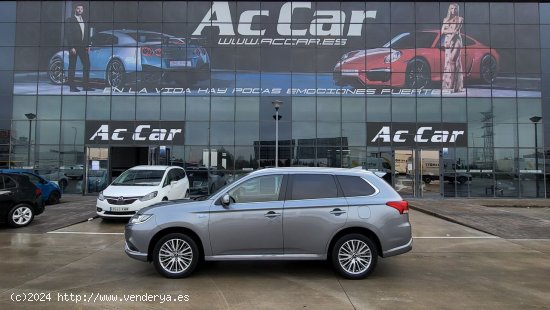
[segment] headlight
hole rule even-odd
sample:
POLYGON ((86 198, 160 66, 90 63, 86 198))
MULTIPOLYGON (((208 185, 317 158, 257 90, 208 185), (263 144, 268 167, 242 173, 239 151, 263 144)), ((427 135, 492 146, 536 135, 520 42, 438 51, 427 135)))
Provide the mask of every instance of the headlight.
POLYGON ((153 191, 155 192, 152 192, 140 198, 140 201, 146 201, 152 199, 156 197, 158 192, 157 191, 153 191))
POLYGON ((137 214, 133 216, 132 217, 129 222, 131 224, 140 224, 145 222, 153 215, 147 214, 137 214))
POLYGON ((102 191, 99 193, 98 200, 103 201, 105 200, 104 196, 102 191))
POLYGON ((391 63, 396 61, 401 57, 402 53, 399 51, 392 51, 391 53, 384 57, 384 63, 391 63))

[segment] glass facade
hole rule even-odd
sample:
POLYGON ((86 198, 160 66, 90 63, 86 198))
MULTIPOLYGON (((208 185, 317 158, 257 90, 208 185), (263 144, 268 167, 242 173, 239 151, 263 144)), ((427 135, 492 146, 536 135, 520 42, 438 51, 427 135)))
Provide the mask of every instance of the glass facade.
POLYGON ((550 194, 550 169, 546 169, 550 143, 546 120, 550 115, 550 61, 543 56, 550 55, 550 5, 546 3, 415 2, 285 2, 87 1, 0 2, 0 168, 22 168, 65 173, 70 177, 66 192, 93 192, 85 171, 106 169, 110 178, 129 155, 128 163, 159 163, 206 168, 229 181, 250 170, 274 166, 357 167, 389 173, 387 178, 402 195, 457 197, 545 197, 550 194), (276 140, 274 100, 281 100, 276 140), (276 164, 276 142, 279 150, 276 164))

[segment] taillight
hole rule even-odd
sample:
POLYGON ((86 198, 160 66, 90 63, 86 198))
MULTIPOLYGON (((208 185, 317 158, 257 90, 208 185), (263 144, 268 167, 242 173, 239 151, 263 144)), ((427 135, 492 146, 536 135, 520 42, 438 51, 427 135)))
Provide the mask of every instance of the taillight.
POLYGON ((154 56, 161 57, 162 53, 162 49, 161 48, 143 47, 141 49, 143 56, 154 56))
POLYGON ((391 201, 386 203, 387 206, 397 209, 400 214, 409 213, 409 207, 408 202, 403 200, 404 201, 391 201))
POLYGON ((35 196, 37 197, 41 196, 41 191, 42 193, 41 189, 37 188, 35 190, 35 196))

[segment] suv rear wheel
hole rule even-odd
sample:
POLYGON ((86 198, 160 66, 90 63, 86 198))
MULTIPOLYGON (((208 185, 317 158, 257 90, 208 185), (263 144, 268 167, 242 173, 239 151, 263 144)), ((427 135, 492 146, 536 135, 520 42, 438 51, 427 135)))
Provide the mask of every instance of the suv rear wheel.
POLYGON ((33 220, 34 216, 34 212, 32 207, 26 204, 20 204, 13 207, 10 211, 8 215, 8 221, 10 226, 15 227, 22 227, 27 225, 33 220))
POLYGON ((154 250, 154 263, 155 267, 159 273, 168 278, 183 278, 188 276, 193 272, 197 265, 199 260, 199 250, 194 240, 185 234, 177 233, 173 233, 165 236, 156 243, 154 250))
POLYGON ((350 279, 362 279, 368 276, 374 269, 376 265, 378 256, 377 250, 373 242, 366 236, 359 234, 349 234, 342 237, 336 242, 331 254, 333 265, 336 270, 344 277, 350 279))

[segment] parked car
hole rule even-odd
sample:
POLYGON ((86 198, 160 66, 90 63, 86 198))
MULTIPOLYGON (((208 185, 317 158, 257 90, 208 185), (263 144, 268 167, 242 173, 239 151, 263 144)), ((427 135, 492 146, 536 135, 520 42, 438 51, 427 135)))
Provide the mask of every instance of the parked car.
MULTIPOLYGON (((153 84, 185 78, 187 83, 192 84, 199 80, 208 79, 210 71, 210 60, 207 50, 198 44, 199 39, 180 38, 157 32, 120 29, 101 31, 92 37, 92 42, 89 48, 90 70, 90 78, 104 81, 108 86, 121 88, 125 86, 129 77, 138 78, 142 83, 153 84)), ((53 84, 62 85, 67 81, 69 60, 68 50, 62 50, 53 55, 49 62, 48 77, 53 84)), ((79 58, 76 65, 76 71, 82 72, 82 66, 79 58)))
POLYGON ((222 187, 226 184, 225 175, 224 171, 217 171, 210 168, 204 167, 187 167, 186 171, 189 178, 190 186, 190 195, 194 196, 199 195, 207 195, 214 192, 218 189, 222 187))
POLYGON ((99 192, 105 189, 108 185, 107 178, 108 180, 108 171, 104 169, 99 169, 101 170, 89 170, 87 176, 88 192, 99 192))
POLYGON ((41 214, 44 210, 44 204, 41 195, 41 190, 32 183, 26 175, 18 174, 0 173, 0 222, 7 223, 13 227, 22 227, 31 223, 35 216, 41 214))
POLYGON ((342 276, 352 279, 360 279, 368 276, 376 267, 378 256, 389 257, 407 252, 412 249, 411 227, 408 215, 408 205, 389 184, 371 172, 358 169, 298 168, 275 168, 254 171, 201 201, 187 200, 163 203, 142 209, 131 218, 125 229, 125 252, 132 258, 147 262, 152 262, 159 273, 168 278, 179 278, 189 276, 202 259, 209 261, 234 260, 331 260, 334 267, 342 276))
POLYGON ((76 179, 81 180, 83 179, 84 171, 84 165, 75 165, 71 166, 64 166, 60 167, 60 170, 70 179, 76 179))
POLYGON ((62 190, 59 185, 53 182, 48 181, 37 174, 28 170, 20 169, 1 169, 0 173, 22 174, 28 177, 29 180, 41 190, 42 200, 51 205, 59 203, 62 196, 62 190))
POLYGON ((181 199, 189 197, 189 182, 184 169, 180 167, 172 166, 136 166, 125 171, 110 184, 104 191, 100 192, 97 201, 97 215, 103 218, 129 218, 142 208, 155 204, 162 201, 181 199))
POLYGON ((33 172, 38 175, 49 181, 56 182, 62 190, 63 192, 66 188, 68 184, 68 176, 63 172, 59 170, 47 169, 40 169, 38 170, 34 170, 33 172))
MULTIPOLYGON (((344 54, 334 68, 333 77, 336 84, 340 86, 350 85, 356 87, 363 87, 367 85, 394 87, 405 87, 413 89, 419 89, 427 87, 433 82, 441 81, 444 63, 444 56, 445 50, 441 46, 442 37, 439 30, 426 30, 422 31, 400 33, 380 48, 361 50, 355 50, 344 54)), ((465 80, 479 80, 490 85, 495 79, 498 73, 500 57, 496 50, 489 47, 468 35, 461 34, 463 38, 464 49, 461 54, 465 80)))

